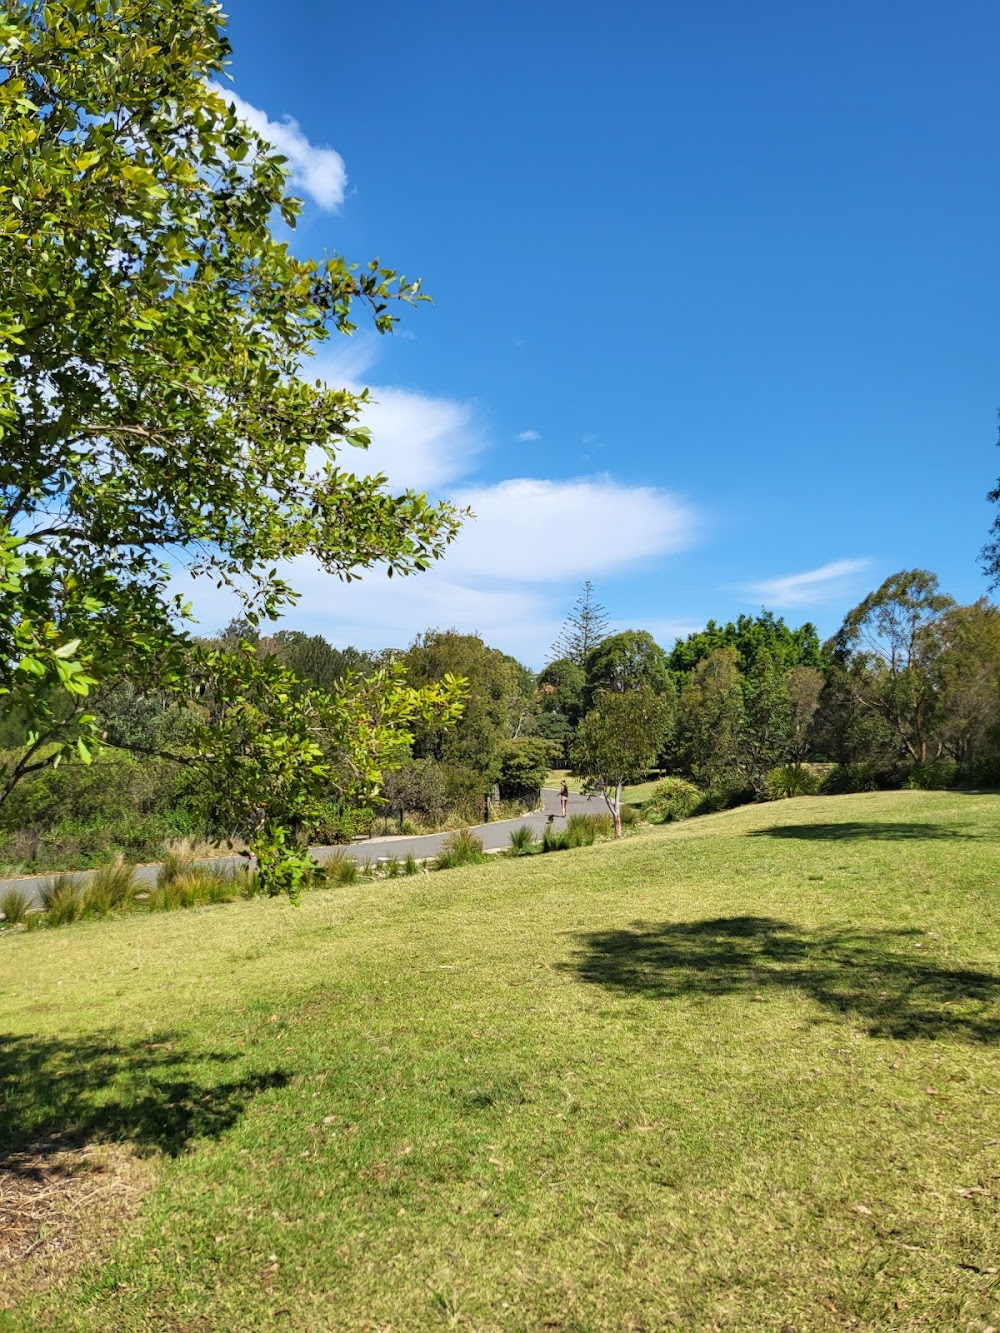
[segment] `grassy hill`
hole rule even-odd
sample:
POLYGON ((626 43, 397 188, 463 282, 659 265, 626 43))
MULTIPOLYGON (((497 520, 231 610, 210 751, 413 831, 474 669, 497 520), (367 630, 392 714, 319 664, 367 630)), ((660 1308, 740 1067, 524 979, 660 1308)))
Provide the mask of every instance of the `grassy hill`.
POLYGON ((263 900, 169 916, 131 917, 0 939, 0 1151, 0 1249, 0 1329, 359 1330, 961 1329, 979 1333, 1000 1321, 1000 921, 997 881, 1000 797, 980 794, 906 792, 803 800, 736 810, 580 851, 312 894, 298 908, 263 900))

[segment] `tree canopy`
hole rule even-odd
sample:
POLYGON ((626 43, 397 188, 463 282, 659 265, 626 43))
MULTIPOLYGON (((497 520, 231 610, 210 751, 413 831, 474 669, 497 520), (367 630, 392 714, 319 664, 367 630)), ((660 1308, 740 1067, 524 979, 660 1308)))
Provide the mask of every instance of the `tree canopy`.
POLYGON ((179 564, 240 592, 249 622, 277 614, 296 597, 283 574, 288 560, 308 554, 327 572, 349 580, 375 565, 401 575, 422 569, 442 553, 461 522, 457 510, 343 466, 340 451, 368 444, 359 420, 367 394, 319 385, 308 377, 308 357, 331 331, 350 334, 360 307, 383 333, 393 328, 392 303, 420 300, 419 287, 375 261, 360 270, 337 255, 322 262, 298 258, 271 232, 274 217, 293 225, 301 205, 287 193, 284 159, 242 120, 217 86, 231 51, 215 0, 9 0, 0 15, 6 69, 0 85, 0 333, 0 711, 22 721, 28 747, 0 782, 0 799, 25 772, 74 751, 88 759, 97 721, 86 700, 96 681, 129 678, 180 689, 195 675, 218 669, 217 691, 244 692, 261 659, 238 653, 239 679, 217 654, 192 649, 170 581, 179 564))

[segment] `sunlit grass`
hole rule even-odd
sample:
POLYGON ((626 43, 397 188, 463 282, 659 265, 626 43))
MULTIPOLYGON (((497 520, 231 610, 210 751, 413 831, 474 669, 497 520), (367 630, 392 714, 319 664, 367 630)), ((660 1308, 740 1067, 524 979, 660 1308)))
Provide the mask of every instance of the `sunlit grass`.
POLYGON ((1000 1100, 1000 929, 995 903, 1000 797, 906 792, 794 801, 735 810, 552 856, 500 859, 442 874, 345 885, 307 895, 299 908, 260 898, 213 912, 115 916, 62 930, 0 935, 0 1150, 59 1133, 63 1144, 105 1137, 153 1155, 156 1185, 108 1258, 22 1305, 10 1328, 109 1329, 752 1329, 973 1329, 996 1323, 1000 1100))

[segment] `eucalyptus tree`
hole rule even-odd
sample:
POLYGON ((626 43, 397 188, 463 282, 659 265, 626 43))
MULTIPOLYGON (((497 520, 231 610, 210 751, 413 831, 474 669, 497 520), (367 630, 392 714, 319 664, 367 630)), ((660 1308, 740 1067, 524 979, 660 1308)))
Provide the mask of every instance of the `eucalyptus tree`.
POLYGON ((840 655, 850 654, 854 668, 846 677, 857 703, 883 719, 901 750, 916 762, 926 761, 942 709, 942 697, 935 670, 942 646, 941 632, 942 618, 956 606, 952 598, 940 592, 937 577, 929 571, 918 569, 894 573, 848 614, 835 640, 840 655))

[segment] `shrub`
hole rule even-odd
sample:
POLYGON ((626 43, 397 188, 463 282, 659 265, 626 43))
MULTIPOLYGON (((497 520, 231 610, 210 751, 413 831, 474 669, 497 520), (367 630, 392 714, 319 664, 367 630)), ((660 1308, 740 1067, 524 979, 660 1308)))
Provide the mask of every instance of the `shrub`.
POLYGON ((620 812, 621 824, 623 828, 629 828, 638 825, 643 819, 643 813, 633 805, 622 805, 620 812))
POLYGON ((327 802, 321 808, 320 815, 313 823, 311 830, 312 837, 318 844, 333 845, 349 843, 356 838, 370 837, 374 829, 375 813, 372 809, 347 807, 333 802, 327 802))
POLYGON ((466 828, 452 833, 445 841, 435 863, 435 868, 441 870, 455 868, 460 866, 481 863, 485 858, 482 840, 466 828))
POLYGON ((133 906, 137 888, 134 875, 134 868, 126 863, 120 855, 111 863, 96 870, 92 876, 84 892, 85 907, 88 913, 101 916, 115 910, 126 911, 133 906))
POLYGON ((509 840, 511 852, 516 856, 529 855, 535 850, 537 841, 534 830, 529 825, 523 824, 510 831, 509 840))
POLYGON ((570 846, 569 836, 566 830, 556 831, 551 825, 547 825, 544 830, 541 846, 541 851, 545 853, 569 850, 570 846))
POLYGON ((159 884, 156 892, 150 895, 148 902, 149 909, 166 911, 191 908, 198 903, 198 880, 195 872, 182 872, 176 874, 159 884))
POLYGON ((356 860, 345 851, 340 851, 335 853, 326 860, 324 868, 327 881, 337 885, 347 885, 354 884, 358 878, 358 866, 356 860))
POLYGON ((950 789, 957 786, 961 773, 960 766, 952 759, 913 763, 909 769, 903 785, 909 789, 934 790, 950 789))
POLYGON ((694 784, 680 777, 669 777, 657 783, 645 807, 645 813, 648 820, 653 823, 660 824, 688 818, 696 811, 705 794, 694 784))
POLYGON ((56 926, 77 921, 83 915, 85 908, 84 899, 76 883, 74 875, 59 875, 48 881, 41 887, 41 898, 47 913, 47 920, 50 925, 56 926))
POLYGON ((30 902, 26 894, 16 888, 9 888, 0 897, 0 910, 8 926, 14 926, 23 923, 28 915, 30 908, 30 902))
POLYGON ((614 834, 614 820, 610 812, 605 811, 598 813, 593 813, 584 816, 594 830, 596 838, 612 838, 614 834))
POLYGON ((202 868, 194 873, 200 882, 199 895, 201 901, 207 904, 216 904, 233 902, 241 895, 241 888, 236 874, 229 870, 202 868))
POLYGON ((786 765, 773 769, 767 776, 765 786, 767 800, 778 800, 803 796, 814 795, 818 792, 820 784, 814 775, 807 769, 793 765, 786 765))
POLYGON ((971 786, 986 788, 993 788, 1000 787, 1000 755, 977 759, 973 762, 968 772, 967 781, 971 786))
POLYGON ((899 786, 899 776, 894 770, 871 762, 857 762, 838 766, 829 773, 822 784, 823 794, 853 794, 894 788, 899 786))
POLYGON ((408 835, 412 836, 416 834, 416 827, 411 820, 404 819, 399 822, 398 832, 402 835, 408 835))
POLYGON ((174 879, 187 874, 192 868, 196 855, 197 845, 193 839, 185 838, 169 842, 164 848, 161 864, 157 874, 157 887, 162 888, 174 879))

